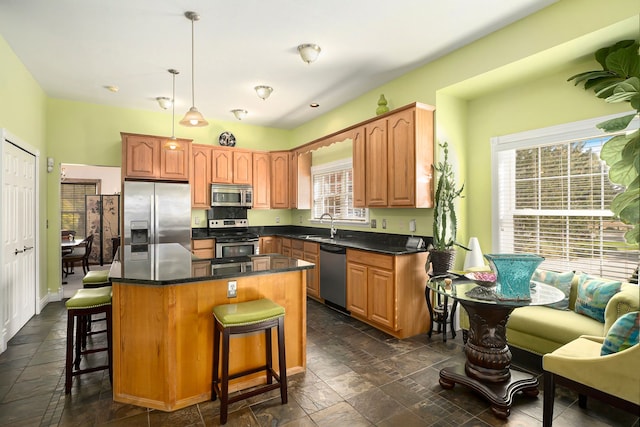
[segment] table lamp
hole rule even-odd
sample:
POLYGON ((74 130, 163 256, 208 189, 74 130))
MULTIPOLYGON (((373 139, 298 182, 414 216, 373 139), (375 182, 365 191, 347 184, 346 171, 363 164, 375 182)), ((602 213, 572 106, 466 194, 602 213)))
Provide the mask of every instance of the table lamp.
POLYGON ((463 270, 468 271, 472 269, 477 269, 485 266, 485 264, 482 251, 481 250, 478 239, 475 237, 471 237, 467 246, 470 250, 466 253, 463 270))

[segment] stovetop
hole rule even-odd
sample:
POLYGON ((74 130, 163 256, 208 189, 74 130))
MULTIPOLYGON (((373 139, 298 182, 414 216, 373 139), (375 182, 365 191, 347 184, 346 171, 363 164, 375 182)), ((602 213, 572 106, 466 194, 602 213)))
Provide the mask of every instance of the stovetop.
POLYGON ((257 241, 259 238, 258 234, 250 232, 245 228, 238 229, 209 229, 208 232, 209 237, 215 238, 216 242, 225 243, 233 242, 252 241, 257 241))

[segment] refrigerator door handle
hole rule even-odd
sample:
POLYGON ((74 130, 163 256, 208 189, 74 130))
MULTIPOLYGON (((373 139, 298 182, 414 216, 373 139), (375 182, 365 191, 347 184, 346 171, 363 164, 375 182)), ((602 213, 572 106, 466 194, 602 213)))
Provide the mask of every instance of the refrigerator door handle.
POLYGON ((160 244, 159 228, 160 230, 159 219, 159 197, 155 194, 151 196, 151 201, 152 211, 151 213, 153 221, 153 234, 154 244, 160 244))

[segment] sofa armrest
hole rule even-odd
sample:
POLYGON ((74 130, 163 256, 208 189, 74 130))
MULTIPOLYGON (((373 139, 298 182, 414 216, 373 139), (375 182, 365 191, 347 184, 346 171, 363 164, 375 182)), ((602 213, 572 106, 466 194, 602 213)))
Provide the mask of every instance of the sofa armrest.
POLYGON ((604 334, 606 335, 613 324, 620 317, 627 313, 640 310, 640 286, 628 283, 623 283, 620 292, 616 293, 609 301, 605 309, 605 317, 604 334))

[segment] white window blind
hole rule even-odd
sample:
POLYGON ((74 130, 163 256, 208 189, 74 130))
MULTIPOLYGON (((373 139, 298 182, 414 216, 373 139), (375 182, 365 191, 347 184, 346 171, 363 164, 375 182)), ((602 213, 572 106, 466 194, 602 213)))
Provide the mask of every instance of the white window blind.
POLYGON ((71 182, 65 182, 61 184, 61 229, 74 231, 79 236, 85 236, 86 230, 86 208, 85 195, 93 195, 97 194, 97 183, 71 182))
POLYGON ((313 193, 312 219, 320 219, 323 213, 328 213, 332 215, 334 220, 364 223, 368 221, 368 210, 364 208, 353 208, 353 178, 352 161, 348 159, 312 167, 313 193))
POLYGON ((608 168, 599 156, 602 145, 613 136, 597 129, 595 125, 606 118, 558 127, 493 139, 492 150, 494 169, 493 183, 494 205, 494 251, 504 253, 536 253, 546 258, 541 267, 549 270, 585 272, 613 279, 629 280, 639 261, 639 248, 624 243, 624 234, 630 227, 614 218, 609 208, 611 200, 624 189, 608 180, 608 168))

